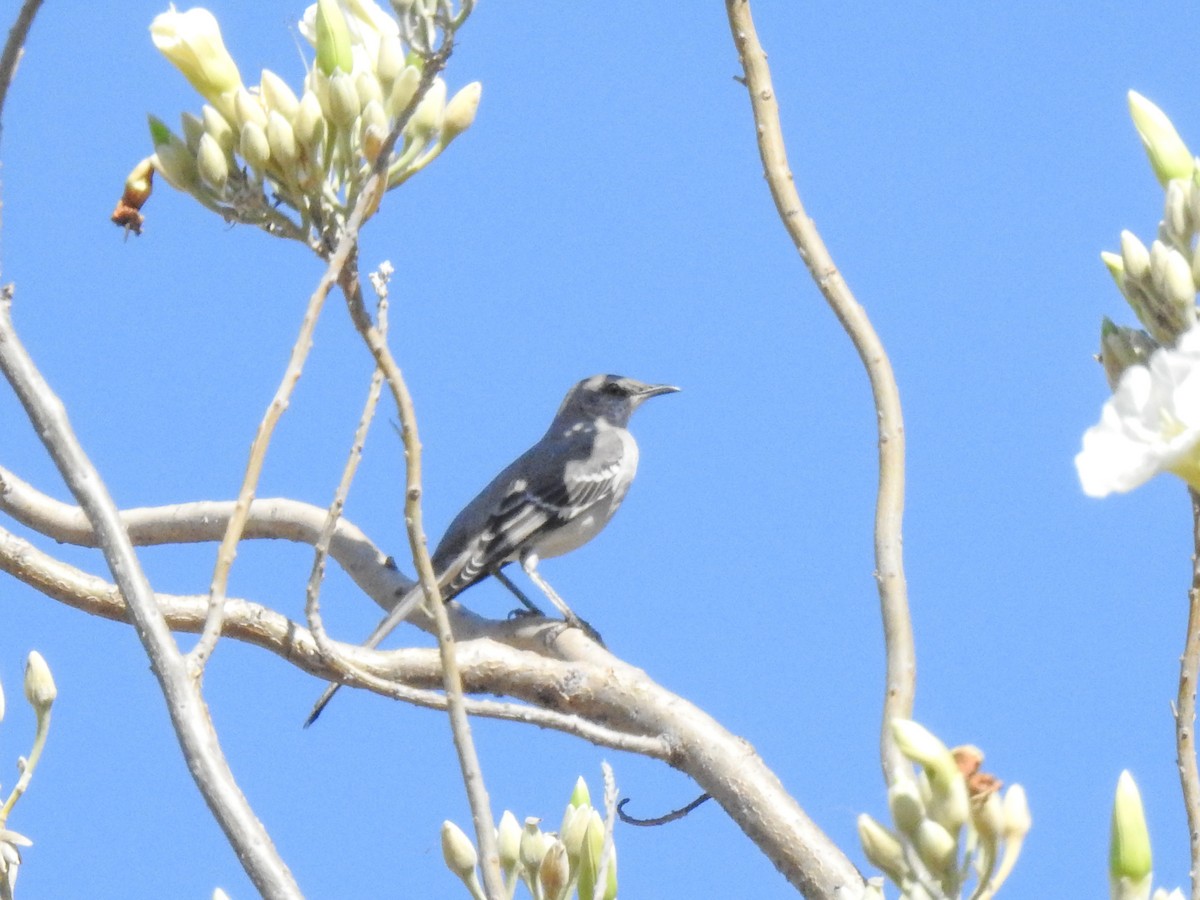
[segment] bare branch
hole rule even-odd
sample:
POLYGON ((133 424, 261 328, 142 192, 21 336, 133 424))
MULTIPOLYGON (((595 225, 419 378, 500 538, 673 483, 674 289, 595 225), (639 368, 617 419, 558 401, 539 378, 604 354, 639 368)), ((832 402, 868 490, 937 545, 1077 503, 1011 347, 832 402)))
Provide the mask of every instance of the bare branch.
POLYGON ((1188 595, 1189 610, 1184 650, 1180 660, 1180 676, 1175 712, 1177 765, 1179 772, 1188 825, 1191 864, 1189 874, 1192 900, 1200 900, 1200 770, 1198 770, 1195 741, 1196 697, 1196 680, 1200 671, 1200 492, 1189 490, 1194 524, 1193 583, 1188 595))
MULTIPOLYGON (((236 506, 232 501, 203 501, 120 511, 121 521, 135 546, 143 546, 220 541, 236 506)), ((18 522, 58 542, 91 547, 99 546, 93 530, 81 508, 60 502, 40 492, 14 474, 0 466, 0 509, 18 522)), ((359 588, 385 610, 390 609, 397 597, 413 585, 355 525, 339 518, 334 530, 329 552, 359 588)), ((293 499, 257 499, 251 504, 242 538, 250 539, 274 539, 316 545, 325 521, 326 510, 293 499)), ((415 615, 412 621, 419 623, 425 620, 415 615)))
POLYGON ((846 331, 867 370, 877 414, 880 475, 875 520, 876 579, 880 598, 886 649, 886 684, 881 735, 881 754, 885 779, 889 785, 912 768, 895 747, 889 725, 892 718, 911 718, 915 691, 916 662, 902 553, 905 437, 898 388, 887 354, 863 307, 857 303, 801 202, 786 155, 776 98, 765 53, 757 38, 748 0, 726 0, 728 19, 742 65, 757 130, 758 145, 766 177, 778 214, 826 301, 846 331))
POLYGON ((15 333, 11 317, 11 287, 0 294, 0 366, 52 459, 92 524, 110 569, 129 605, 130 614, 165 697, 171 719, 196 784, 254 885, 265 898, 300 898, 300 889, 237 785, 223 755, 198 683, 190 677, 189 669, 168 628, 107 489, 76 438, 62 403, 44 380, 15 333))
POLYGON ((34 19, 42 3, 42 0, 25 0, 18 13, 15 21, 9 32, 3 51, 0 55, 0 136, 2 136, 2 125, 5 102, 34 19))

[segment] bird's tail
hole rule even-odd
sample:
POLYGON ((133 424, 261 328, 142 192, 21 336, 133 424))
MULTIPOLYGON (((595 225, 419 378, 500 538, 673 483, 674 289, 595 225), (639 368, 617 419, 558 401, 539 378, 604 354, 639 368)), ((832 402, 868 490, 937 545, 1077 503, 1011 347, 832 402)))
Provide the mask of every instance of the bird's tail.
MULTIPOLYGON (((424 593, 418 583, 402 596, 362 645, 373 650, 393 630, 404 621, 424 599, 424 593)), ((342 685, 341 683, 330 683, 318 699, 304 723, 305 728, 309 727, 320 715, 342 685)))

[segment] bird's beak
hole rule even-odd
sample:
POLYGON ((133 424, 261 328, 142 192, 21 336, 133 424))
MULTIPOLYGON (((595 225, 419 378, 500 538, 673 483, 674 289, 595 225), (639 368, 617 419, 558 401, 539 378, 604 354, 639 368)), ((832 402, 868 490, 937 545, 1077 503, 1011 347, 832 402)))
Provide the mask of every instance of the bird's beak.
POLYGON ((661 384, 662 385, 646 385, 640 390, 638 395, 640 400, 649 399, 647 398, 669 393, 679 392, 681 389, 677 386, 661 384))

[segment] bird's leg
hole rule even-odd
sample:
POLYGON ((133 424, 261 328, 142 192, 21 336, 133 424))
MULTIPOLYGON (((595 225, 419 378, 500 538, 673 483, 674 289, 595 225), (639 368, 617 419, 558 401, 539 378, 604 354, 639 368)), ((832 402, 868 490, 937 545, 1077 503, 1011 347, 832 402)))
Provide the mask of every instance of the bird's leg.
POLYGON ((525 608, 524 610, 515 610, 509 616, 532 615, 544 616, 543 611, 531 601, 517 585, 503 573, 502 568, 497 567, 490 573, 515 596, 525 608))
POLYGON ((563 616, 566 623, 570 626, 578 628, 602 646, 604 644, 598 632, 587 622, 575 614, 543 577, 537 571, 538 556, 534 553, 528 552, 523 554, 520 561, 522 568, 528 576, 539 588, 563 616))

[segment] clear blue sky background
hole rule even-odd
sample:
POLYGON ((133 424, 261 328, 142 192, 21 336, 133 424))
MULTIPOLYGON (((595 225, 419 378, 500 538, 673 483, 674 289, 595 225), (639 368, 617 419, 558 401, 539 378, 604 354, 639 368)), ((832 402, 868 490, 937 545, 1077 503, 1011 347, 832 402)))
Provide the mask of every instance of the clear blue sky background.
MULTIPOLYGON (((885 811, 876 747, 883 668, 870 536, 876 479, 874 418, 864 373, 786 239, 765 190, 722 4, 507 4, 484 0, 463 35, 447 80, 485 84, 478 122, 439 162, 391 197, 365 237, 364 265, 392 260, 394 344, 414 390, 427 454, 427 518, 433 538, 494 471, 539 436, 568 384, 600 370, 683 386, 638 414, 641 477, 618 518, 598 541, 543 571, 618 652, 752 742, 818 823, 859 861, 854 816, 885 811)), ((1161 478, 1131 496, 1097 502, 1082 497, 1071 460, 1108 391, 1093 355, 1101 315, 1132 321, 1097 257, 1127 227, 1150 239, 1162 201, 1125 110, 1126 89, 1142 90, 1200 147, 1194 7, 1187 3, 807 4, 758 1, 754 12, 773 67, 793 168, 810 211, 890 350, 901 384, 911 451, 905 542, 919 658, 917 717, 949 742, 981 745, 991 772, 1028 788, 1035 826, 1007 896, 1104 897, 1109 808, 1119 770, 1132 769, 1148 803, 1160 884, 1186 879, 1186 828, 1174 769, 1171 713, 1189 582, 1190 518, 1183 484, 1161 478)), ((121 505, 231 497, 320 267, 302 248, 223 223, 163 185, 153 195, 145 236, 127 241, 106 221, 129 167, 148 152, 147 111, 172 121, 200 101, 149 42, 156 2, 116 3, 48 3, 36 25, 7 109, 3 138, 3 279, 17 282, 16 322, 121 505)), ((0 577, 0 673, 11 703, 0 733, 0 780, 10 786, 33 723, 18 694, 25 652, 40 649, 61 688, 47 755, 10 825, 35 839, 19 884, 21 899, 206 897, 219 884, 241 899, 254 893, 193 788, 133 630, 83 615, 0 577)), ((440 859, 438 824, 469 821, 443 716, 349 691, 310 732, 299 725, 321 685, 265 652, 224 641, 208 671, 208 694, 236 775, 310 897, 459 897, 440 859)), ((322 319, 312 360, 273 446, 261 493, 327 503, 339 474, 370 367, 336 302, 322 319)), ((666 767, 515 725, 481 722, 476 731, 495 807, 557 821, 573 780, 611 760, 636 813, 653 814, 691 799, 695 785, 666 767)), ((785 881, 714 805, 667 829, 618 831, 624 897, 790 897, 785 881)), ((213 3, 246 80, 266 65, 297 84, 302 73, 293 27, 301 2, 213 3)), ((347 513, 390 553, 404 554, 398 445, 381 419, 347 513)), ((231 590, 300 618, 310 552, 289 545, 243 547, 231 590)), ((51 494, 67 496, 10 393, 0 388, 0 461, 51 494)), ((150 575, 163 591, 200 592, 209 582, 212 546, 143 552, 150 575)), ((368 632, 378 610, 337 576, 323 594, 330 627, 347 640, 368 632)), ((510 606, 502 590, 480 586, 468 601, 499 616, 510 606)), ((97 553, 48 547, 100 573, 97 553)))

